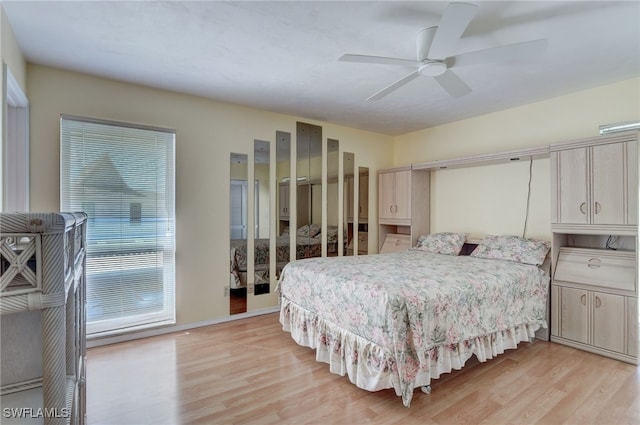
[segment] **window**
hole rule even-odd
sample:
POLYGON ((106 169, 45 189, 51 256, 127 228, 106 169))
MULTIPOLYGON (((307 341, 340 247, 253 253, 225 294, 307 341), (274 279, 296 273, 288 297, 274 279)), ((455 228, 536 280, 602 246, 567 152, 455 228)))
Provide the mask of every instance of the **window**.
POLYGON ((74 117, 62 116, 60 128, 61 160, 60 171, 61 211, 85 211, 89 216, 87 231, 87 335, 103 335, 167 324, 175 323, 175 131, 74 117))

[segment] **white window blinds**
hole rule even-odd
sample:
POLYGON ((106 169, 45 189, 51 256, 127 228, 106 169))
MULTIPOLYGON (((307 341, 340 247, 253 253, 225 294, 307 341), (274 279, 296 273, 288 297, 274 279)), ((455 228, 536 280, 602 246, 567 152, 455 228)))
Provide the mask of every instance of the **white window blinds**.
POLYGON ((89 217, 87 229, 87 335, 111 334, 175 322, 175 131, 73 117, 62 116, 60 126, 60 203, 62 211, 85 211, 89 217))

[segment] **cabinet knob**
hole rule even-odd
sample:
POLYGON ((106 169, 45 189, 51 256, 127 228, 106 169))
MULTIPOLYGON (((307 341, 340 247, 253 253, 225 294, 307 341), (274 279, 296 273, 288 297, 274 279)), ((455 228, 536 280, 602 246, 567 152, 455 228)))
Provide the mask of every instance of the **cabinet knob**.
POLYGON ((601 260, 598 258, 592 258, 588 260, 587 265, 589 268, 594 269, 600 268, 601 264, 601 260))
POLYGON ((586 209, 585 211, 586 203, 584 202, 580 204, 579 209, 582 214, 586 214, 586 209))

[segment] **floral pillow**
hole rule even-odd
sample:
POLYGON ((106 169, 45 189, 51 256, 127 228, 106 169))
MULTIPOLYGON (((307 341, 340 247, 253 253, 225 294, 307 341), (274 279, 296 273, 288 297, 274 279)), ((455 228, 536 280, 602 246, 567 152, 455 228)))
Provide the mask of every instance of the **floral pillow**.
POLYGON ((462 247, 466 240, 468 234, 464 233, 443 232, 427 235, 423 235, 418 238, 416 249, 440 254, 451 255, 457 255, 461 252, 462 247))
POLYGON ((550 243, 546 241, 522 238, 517 236, 501 236, 489 235, 484 238, 470 256, 480 258, 504 260, 534 265, 542 265, 550 248, 550 243))
POLYGON ((311 224, 309 225, 304 225, 298 228, 296 234, 300 237, 309 237, 313 238, 321 232, 321 228, 320 225, 316 224, 311 224))

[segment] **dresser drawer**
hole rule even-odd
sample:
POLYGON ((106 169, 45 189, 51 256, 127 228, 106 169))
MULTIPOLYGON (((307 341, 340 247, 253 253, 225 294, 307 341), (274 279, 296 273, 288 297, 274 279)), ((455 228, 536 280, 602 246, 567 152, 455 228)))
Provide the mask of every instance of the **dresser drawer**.
POLYGON ((396 252, 406 250, 411 247, 411 235, 393 234, 388 234, 385 239, 384 243, 379 253, 385 253, 396 252))
POLYGON ((635 261, 635 254, 628 252, 562 247, 559 251, 558 262, 553 280, 586 284, 608 288, 635 292, 636 280, 635 261))

